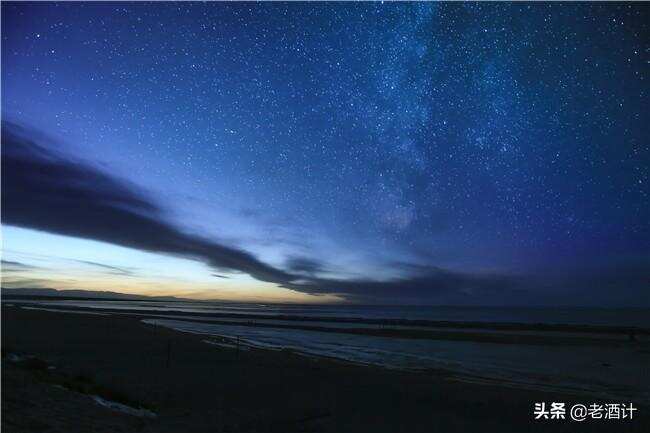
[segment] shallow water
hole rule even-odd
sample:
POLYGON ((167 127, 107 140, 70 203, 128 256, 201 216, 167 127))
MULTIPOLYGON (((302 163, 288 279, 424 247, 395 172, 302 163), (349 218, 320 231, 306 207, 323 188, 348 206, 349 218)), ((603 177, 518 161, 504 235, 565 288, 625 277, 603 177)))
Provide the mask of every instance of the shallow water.
MULTIPOLYGON (((125 314, 139 316, 147 323, 189 332, 240 340, 245 345, 271 349, 287 349, 313 356, 324 356, 357 363, 378 365, 391 368, 425 370, 429 369, 446 370, 467 379, 478 377, 510 383, 514 386, 525 386, 586 393, 601 397, 650 402, 650 342, 645 335, 636 342, 628 342, 626 334, 594 334, 535 330, 505 330, 445 328, 445 332, 492 334, 553 335, 548 344, 507 344, 481 341, 480 337, 472 341, 402 338, 353 334, 337 332, 343 328, 365 328, 402 330, 423 328, 414 324, 397 324, 381 321, 388 319, 491 323, 554 324, 650 327, 650 309, 628 309, 620 310, 568 308, 558 309, 528 308, 400 307, 352 306, 297 306, 237 305, 200 302, 95 301, 11 301, 14 305, 50 311, 100 313, 99 309, 112 309, 102 314, 125 314), (579 345, 557 345, 554 337, 577 337, 583 338, 579 345), (288 328, 286 326, 325 326, 330 332, 288 328), (380 320, 376 323, 341 322, 337 320, 351 318, 380 320), (237 314, 233 317, 192 316, 192 313, 237 314), (601 340, 619 340, 613 345, 587 341, 586 337, 596 337, 601 340), (213 320, 232 324, 204 323, 213 320), (261 325, 265 326, 243 326, 243 323, 261 325), (73 310, 83 306, 89 310, 73 310)), ((428 325, 427 330, 438 329, 428 325)))
POLYGON ((289 349, 312 355, 330 357, 353 362, 403 369, 443 369, 463 375, 470 375, 510 382, 524 386, 546 387, 550 389, 591 393, 596 396, 650 401, 650 384, 647 370, 650 363, 650 352, 634 345, 620 347, 600 346, 542 346, 538 345, 485 343, 479 342, 392 338, 324 332, 201 323, 168 319, 143 319, 145 323, 172 328, 180 331, 238 339, 244 344, 262 348, 279 349, 289 349))
POLYGON ((95 308, 107 308, 129 310, 167 311, 194 313, 222 313, 246 315, 320 317, 327 318, 387 319, 468 322, 519 323, 531 324, 535 323, 554 324, 617 326, 633 326, 650 328, 650 308, 629 308, 619 309, 568 307, 547 308, 543 307, 458 307, 436 306, 369 306, 347 305, 277 305, 255 304, 229 304, 213 302, 197 302, 118 301, 84 300, 59 300, 55 301, 28 301, 44 305, 95 308))

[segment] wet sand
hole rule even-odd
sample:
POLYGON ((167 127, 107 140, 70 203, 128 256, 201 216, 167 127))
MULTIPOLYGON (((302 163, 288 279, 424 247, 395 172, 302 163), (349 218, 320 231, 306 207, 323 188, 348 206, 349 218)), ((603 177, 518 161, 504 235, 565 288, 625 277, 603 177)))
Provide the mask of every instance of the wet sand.
POLYGON ((2 352, 37 356, 56 369, 37 374, 14 366, 3 357, 2 418, 3 431, 70 431, 219 432, 223 431, 290 432, 297 431, 352 432, 511 432, 537 431, 650 432, 649 407, 638 406, 634 420, 600 420, 578 423, 570 420, 534 421, 532 411, 535 402, 593 403, 595 398, 512 388, 492 382, 486 384, 468 383, 445 371, 411 373, 366 366, 357 366, 320 358, 310 358, 286 351, 244 350, 205 344, 205 337, 147 325, 132 317, 70 314, 2 307, 2 352), (142 419, 118 413, 98 405, 79 393, 52 386, 43 378, 55 374, 76 377, 82 376, 102 387, 110 389, 150 408, 159 415, 154 419, 142 419))

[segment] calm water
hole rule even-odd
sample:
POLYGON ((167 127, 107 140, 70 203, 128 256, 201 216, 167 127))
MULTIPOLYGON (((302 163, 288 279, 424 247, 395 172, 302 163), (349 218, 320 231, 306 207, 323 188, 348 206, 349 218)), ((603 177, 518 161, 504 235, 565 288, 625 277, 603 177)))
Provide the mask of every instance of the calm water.
POLYGON ((464 322, 474 322, 567 324, 621 326, 634 326, 650 328, 650 308, 627 309, 583 308, 488 307, 446 307, 424 306, 364 306, 330 305, 326 306, 296 305, 232 304, 222 304, 203 302, 159 302, 137 301, 38 301, 42 305, 158 311, 170 311, 192 313, 223 313, 247 315, 286 316, 344 318, 393 319, 464 322))

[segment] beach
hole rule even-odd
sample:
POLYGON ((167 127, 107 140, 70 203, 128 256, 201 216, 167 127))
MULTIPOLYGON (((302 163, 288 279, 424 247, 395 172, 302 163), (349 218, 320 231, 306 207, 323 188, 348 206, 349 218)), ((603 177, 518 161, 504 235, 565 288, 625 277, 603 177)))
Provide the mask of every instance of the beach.
POLYGON ((443 370, 411 372, 350 363, 283 350, 266 350, 236 345, 215 339, 144 323, 135 317, 109 315, 76 314, 2 307, 3 377, 2 397, 3 431, 39 431, 264 432, 320 431, 325 432, 427 432, 618 431, 649 431, 648 407, 640 404, 632 420, 589 420, 582 422, 567 420, 534 420, 533 407, 536 402, 591 403, 600 401, 591 396, 519 388, 493 380, 468 380, 443 370), (117 396, 132 406, 145 409, 154 416, 138 416, 100 405, 89 396, 95 391, 108 397, 117 396), (37 358, 44 365, 39 368, 28 368, 9 359, 10 355, 37 358))

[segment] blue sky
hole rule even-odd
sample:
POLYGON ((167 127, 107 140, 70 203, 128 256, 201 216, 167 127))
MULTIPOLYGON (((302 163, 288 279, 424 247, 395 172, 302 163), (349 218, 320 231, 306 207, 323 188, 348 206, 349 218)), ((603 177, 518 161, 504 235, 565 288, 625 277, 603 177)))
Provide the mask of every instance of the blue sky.
POLYGON ((633 4, 340 4, 226 3, 19 4, 2 4, 3 252, 5 285, 95 289, 240 300, 462 304, 635 304, 646 298, 649 249, 647 72, 648 8, 633 4), (140 235, 147 223, 167 233, 159 243, 140 235), (106 220, 89 219, 90 210, 106 214, 106 220), (43 163, 54 175, 41 176, 43 163))

